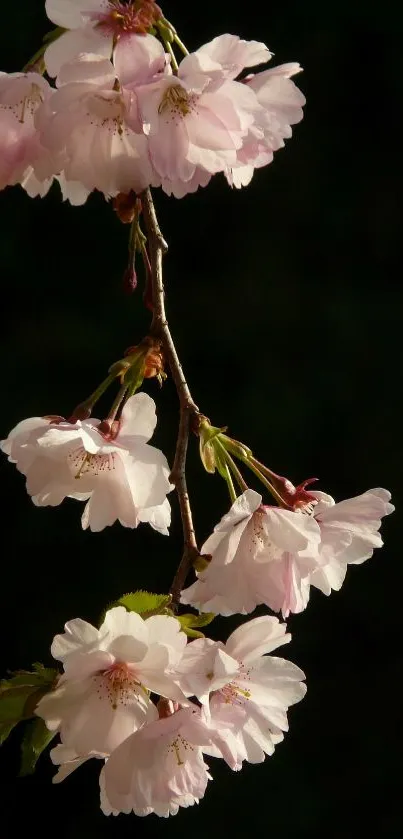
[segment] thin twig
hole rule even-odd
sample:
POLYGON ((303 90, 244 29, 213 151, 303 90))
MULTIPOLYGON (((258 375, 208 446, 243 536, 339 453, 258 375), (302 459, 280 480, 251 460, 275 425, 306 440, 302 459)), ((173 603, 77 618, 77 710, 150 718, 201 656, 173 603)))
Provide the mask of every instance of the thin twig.
POLYGON ((173 608, 177 607, 181 590, 194 559, 199 555, 193 524, 192 514, 186 482, 186 460, 190 421, 199 416, 199 411, 192 398, 170 331, 165 311, 164 290, 162 268, 162 259, 167 250, 167 245, 160 230, 150 189, 147 189, 142 195, 143 214, 150 253, 152 297, 154 310, 150 334, 161 339, 164 355, 169 366, 178 395, 180 408, 179 426, 173 467, 170 478, 176 489, 181 513, 184 543, 182 558, 174 577, 170 590, 173 608))

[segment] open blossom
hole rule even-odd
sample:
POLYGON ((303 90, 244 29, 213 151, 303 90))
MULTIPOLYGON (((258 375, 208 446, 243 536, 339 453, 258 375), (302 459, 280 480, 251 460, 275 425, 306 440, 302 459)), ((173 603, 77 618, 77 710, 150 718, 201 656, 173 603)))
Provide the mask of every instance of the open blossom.
MULTIPOLYGON (((0 73, 0 190, 6 186, 23 182, 28 175, 35 172, 46 152, 41 145, 39 135, 35 127, 34 118, 38 109, 51 94, 51 88, 45 79, 37 73, 0 73)), ((48 191, 52 178, 42 184, 42 194, 48 191)))
MULTIPOLYGON (((179 65, 178 74, 174 76, 164 76, 151 84, 137 87, 136 92, 139 108, 139 116, 148 139, 149 152, 154 167, 160 176, 169 180, 187 182, 193 180, 198 166, 211 174, 224 170, 237 161, 237 152, 242 146, 244 138, 262 110, 254 92, 245 85, 235 81, 224 67, 215 63, 214 73, 209 72, 211 62, 208 58, 209 47, 214 52, 214 42, 198 51, 184 58, 179 65)), ((234 75, 248 63, 248 49, 245 47, 243 58, 236 66, 234 75)), ((261 60, 267 60, 271 55, 264 45, 260 45, 261 60)), ((227 46, 228 60, 231 61, 233 49, 227 46)), ((220 36, 223 44, 223 51, 227 36, 220 36)), ((239 39, 229 35, 238 43, 239 39)))
MULTIPOLYGON (((286 633, 286 626, 273 617, 264 616, 252 620, 237 628, 230 636, 225 644, 205 638, 192 641, 186 648, 178 667, 178 683, 186 693, 194 694, 202 704, 208 721, 212 728, 226 732, 227 747, 232 750, 236 761, 232 768, 240 768, 242 761, 261 762, 267 754, 272 754, 276 743, 283 739, 283 732, 288 730, 287 708, 305 696, 304 674, 299 668, 284 659, 266 655, 291 640, 291 636, 286 633)), ((216 756, 223 756, 230 762, 218 744, 203 750, 216 756)))
POLYGON ((82 518, 83 527, 98 531, 118 520, 125 526, 134 528, 142 521, 149 522, 154 528, 166 534, 170 521, 170 507, 166 495, 172 488, 168 480, 169 466, 163 453, 147 443, 153 433, 156 423, 155 403, 146 393, 139 393, 129 398, 123 408, 117 436, 111 441, 98 431, 99 420, 93 418, 73 423, 35 417, 20 422, 11 432, 0 448, 26 477, 27 490, 37 506, 58 505, 67 497, 87 501, 82 518))
POLYGON ((307 582, 308 575, 324 562, 319 555, 320 533, 319 525, 311 516, 299 511, 295 512, 274 507, 262 506, 262 497, 252 490, 246 490, 233 504, 228 514, 224 516, 202 548, 200 553, 212 556, 207 569, 198 573, 198 580, 181 594, 181 602, 191 604, 200 610, 226 615, 237 613, 246 614, 254 610, 257 605, 264 603, 275 611, 282 611, 284 617, 291 612, 299 612, 306 607, 308 586, 307 582))
POLYGON ((71 750, 68 760, 73 761, 84 757, 108 755, 130 735, 145 723, 149 723, 158 718, 158 712, 149 695, 151 691, 175 700, 185 700, 172 675, 186 644, 186 637, 175 618, 166 616, 154 616, 145 620, 133 612, 128 612, 122 607, 115 607, 108 611, 99 630, 81 619, 72 620, 65 625, 65 633, 55 637, 51 649, 53 657, 63 662, 64 671, 55 690, 43 697, 36 708, 36 713, 43 718, 50 730, 59 731, 63 746, 71 750))
POLYGON ((302 107, 305 103, 305 97, 290 78, 301 71, 300 65, 296 63, 282 65, 250 76, 245 79, 245 83, 255 92, 257 99, 263 110, 257 125, 253 126, 237 155, 237 163, 225 173, 229 183, 236 187, 245 186, 250 182, 255 169, 266 165, 272 161, 274 152, 284 146, 284 140, 290 138, 292 134, 291 126, 301 121, 303 117, 302 107))
POLYGON ((309 582, 328 596, 332 590, 339 590, 344 580, 348 564, 360 564, 372 556, 374 549, 383 545, 379 531, 382 517, 393 512, 394 507, 390 502, 390 493, 381 487, 367 491, 359 496, 336 503, 332 497, 320 491, 310 491, 317 501, 313 513, 321 531, 321 540, 320 553, 326 562, 309 576, 309 582))
MULTIPOLYGON (((203 797, 209 778, 208 767, 204 762, 202 749, 199 744, 203 725, 197 712, 183 708, 168 716, 143 727, 128 738, 111 755, 101 773, 101 808, 106 815, 132 812, 143 817, 153 813, 165 817, 176 814, 180 807, 190 807, 203 797)), ((201 740, 206 741, 206 734, 201 740)))
POLYGON ((78 181, 89 191, 97 189, 109 196, 122 192, 140 192, 150 185, 156 185, 160 182, 153 170, 148 157, 147 141, 139 125, 136 98, 130 91, 122 87, 116 88, 116 72, 109 60, 93 55, 83 55, 76 61, 64 66, 58 80, 59 88, 55 91, 37 117, 37 124, 42 144, 48 149, 52 175, 62 171, 67 181, 78 181))
POLYGON ((46 12, 50 20, 67 31, 49 45, 46 50, 44 56, 47 71, 50 76, 57 76, 61 66, 77 57, 80 53, 93 53, 111 59, 115 43, 115 55, 127 50, 134 54, 140 54, 145 50, 162 49, 161 44, 147 31, 162 13, 154 0, 143 0, 126 3, 119 0, 46 0, 46 12))

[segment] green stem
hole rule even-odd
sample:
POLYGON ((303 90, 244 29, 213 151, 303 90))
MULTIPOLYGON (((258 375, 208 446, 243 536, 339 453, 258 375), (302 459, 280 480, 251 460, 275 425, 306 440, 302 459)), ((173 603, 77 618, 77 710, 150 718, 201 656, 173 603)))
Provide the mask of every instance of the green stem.
POLYGON ((233 474, 242 492, 246 491, 248 487, 242 475, 235 462, 231 456, 225 448, 218 437, 216 440, 216 444, 221 451, 224 463, 227 469, 229 468, 233 474))
POLYGON ((165 41, 165 45, 171 57, 171 64, 175 73, 179 72, 178 71, 178 64, 171 44, 169 41, 165 41))
POLYGON ((225 479, 226 481, 232 504, 237 500, 237 494, 235 490, 231 474, 227 462, 224 463, 224 468, 226 475, 225 479))
POLYGON ((81 404, 88 407, 90 411, 99 399, 113 382, 116 378, 116 374, 109 374, 90 396, 81 404))
POLYGON ((184 44, 176 33, 175 32, 174 39, 174 40, 185 56, 189 54, 189 52, 184 44))
MULTIPOLYGON (((22 70, 23 73, 31 72, 35 66, 43 57, 47 44, 41 46, 28 62, 25 64, 22 70)), ((41 74, 45 73, 45 66, 43 63, 43 68, 41 65, 41 74)))
POLYGON ((254 464, 254 458, 242 458, 242 462, 254 473, 267 489, 281 507, 283 508, 286 506, 283 500, 277 491, 273 486, 262 473, 258 467, 254 464))
POLYGON ((120 407, 125 396, 126 392, 128 388, 128 385, 124 383, 121 386, 116 396, 109 413, 107 418, 111 423, 115 420, 117 413, 120 407))

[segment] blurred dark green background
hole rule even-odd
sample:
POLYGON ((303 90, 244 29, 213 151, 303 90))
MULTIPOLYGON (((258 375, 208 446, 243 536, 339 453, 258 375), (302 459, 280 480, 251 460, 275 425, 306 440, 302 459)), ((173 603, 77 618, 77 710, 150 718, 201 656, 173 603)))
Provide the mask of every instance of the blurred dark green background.
MULTIPOLYGON (((309 694, 290 714, 290 732, 271 759, 236 774, 212 759, 213 780, 202 804, 169 820, 103 817, 98 809, 97 766, 87 765, 59 787, 51 786, 52 768, 44 757, 34 778, 17 780, 17 731, 0 754, 3 827, 8 821, 15 835, 30 826, 45 837, 202 836, 224 829, 229 835, 338 838, 401 836, 401 604, 402 576, 400 515, 402 291, 399 264, 401 237, 400 135, 396 127, 402 99, 401 34, 397 12, 387 3, 297 1, 266 6, 208 2, 199 4, 166 2, 163 7, 191 50, 223 31, 265 41, 275 54, 274 62, 299 61, 305 69, 297 81, 308 98, 304 120, 271 166, 258 172, 247 190, 231 191, 220 176, 197 195, 178 201, 156 194, 157 208, 170 251, 165 263, 168 317, 196 400, 205 414, 253 447, 258 457, 296 482, 312 475, 320 476, 320 488, 341 499, 380 485, 391 489, 398 510, 382 527, 387 546, 362 567, 350 569, 343 590, 329 599, 314 591, 307 612, 289 620, 294 639, 284 654, 305 669, 309 694)), ((78 210, 60 202, 57 188, 45 199, 32 201, 17 187, 1 194, 0 260, 2 288, 2 437, 23 417, 49 413, 67 415, 103 377, 109 364, 147 331, 148 318, 139 289, 129 298, 121 292, 128 230, 97 195, 78 210)), ((117 525, 98 535, 80 531, 80 504, 69 500, 57 509, 36 509, 25 493, 23 479, 3 457, 1 464, 3 558, 0 624, 3 671, 50 659, 49 644, 66 620, 79 615, 95 622, 105 604, 126 591, 140 586, 162 591, 168 587, 182 547, 176 500, 171 539, 163 538, 145 526, 132 533, 117 525)), ((0 41, 1 68, 17 71, 36 49, 48 27, 41 2, 24 0, 3 7, 0 41)), ((188 479, 199 537, 202 542, 228 506, 225 486, 201 470, 193 440, 188 479)), ((177 423, 176 395, 169 379, 161 392, 152 381, 146 389, 158 402, 159 425, 155 440, 172 461, 177 423)), ((225 638, 238 622, 234 619, 212 625, 216 637, 225 638)))

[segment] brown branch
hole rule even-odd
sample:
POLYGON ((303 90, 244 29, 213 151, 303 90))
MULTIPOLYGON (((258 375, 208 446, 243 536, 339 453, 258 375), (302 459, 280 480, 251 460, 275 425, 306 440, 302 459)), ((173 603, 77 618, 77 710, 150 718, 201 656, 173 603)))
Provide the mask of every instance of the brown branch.
POLYGON ((186 459, 189 435, 190 422, 199 416, 199 411, 191 396, 168 324, 165 311, 164 290, 162 268, 162 259, 167 250, 167 245, 160 230, 150 189, 147 189, 141 196, 151 264, 151 281, 153 305, 154 310, 150 333, 161 340, 165 358, 169 366, 178 395, 180 408, 179 426, 173 467, 170 478, 176 489, 181 513, 184 543, 182 558, 174 577, 170 590, 172 597, 172 607, 177 608, 180 594, 193 561, 199 554, 194 529, 186 479, 186 459))

